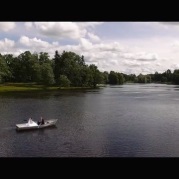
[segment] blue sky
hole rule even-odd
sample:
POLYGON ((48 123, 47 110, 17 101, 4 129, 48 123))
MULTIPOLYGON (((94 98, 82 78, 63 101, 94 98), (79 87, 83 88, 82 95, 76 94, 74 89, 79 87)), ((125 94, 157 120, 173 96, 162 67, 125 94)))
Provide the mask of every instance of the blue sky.
POLYGON ((72 51, 80 55, 84 55, 86 63, 89 64, 94 63, 102 71, 110 71, 112 70, 128 74, 141 74, 156 73, 154 71, 163 72, 169 69, 173 70, 179 68, 179 23, 167 22, 0 22, 0 53, 5 54, 10 53, 16 56, 25 51, 28 50, 32 52, 48 52, 51 57, 53 57, 56 49, 60 54, 63 50, 68 51, 72 51))

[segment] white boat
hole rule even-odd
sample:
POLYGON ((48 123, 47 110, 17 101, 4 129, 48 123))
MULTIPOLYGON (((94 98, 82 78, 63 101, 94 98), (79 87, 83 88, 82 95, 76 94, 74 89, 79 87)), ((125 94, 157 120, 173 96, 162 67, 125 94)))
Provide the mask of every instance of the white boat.
POLYGON ((45 120, 44 124, 42 124, 38 125, 37 122, 36 122, 32 120, 30 122, 21 124, 16 124, 16 129, 19 130, 35 129, 38 129, 47 127, 55 125, 58 119, 48 119, 50 120, 45 120))

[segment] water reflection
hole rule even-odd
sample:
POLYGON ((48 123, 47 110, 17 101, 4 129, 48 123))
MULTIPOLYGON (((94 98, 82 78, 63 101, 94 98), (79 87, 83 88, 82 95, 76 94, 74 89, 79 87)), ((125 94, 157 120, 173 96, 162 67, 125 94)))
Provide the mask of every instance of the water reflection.
POLYGON ((102 89, 78 91, 61 91, 50 93, 31 93, 27 94, 19 93, 4 95, 0 95, 0 124, 1 128, 0 133, 0 156, 5 157, 88 157, 139 157, 143 156, 147 157, 164 156, 179 156, 179 131, 178 108, 179 107, 178 92, 179 86, 175 85, 156 84, 136 85, 127 84, 122 86, 108 86, 102 89), (42 116, 47 119, 52 118, 57 118, 59 119, 56 125, 51 127, 37 130, 16 131, 15 124, 22 123, 31 116, 34 120, 38 120, 42 116))
MULTIPOLYGON (((25 130, 16 130, 16 134, 19 135, 23 134, 24 133, 30 133, 31 134, 36 133, 40 133, 38 134, 43 133, 45 132, 43 131, 57 130, 58 129, 57 126, 50 126, 46 128, 35 129, 31 129, 27 130, 29 129, 25 130)), ((8 129, 17 129, 14 127, 10 128, 8 129)))

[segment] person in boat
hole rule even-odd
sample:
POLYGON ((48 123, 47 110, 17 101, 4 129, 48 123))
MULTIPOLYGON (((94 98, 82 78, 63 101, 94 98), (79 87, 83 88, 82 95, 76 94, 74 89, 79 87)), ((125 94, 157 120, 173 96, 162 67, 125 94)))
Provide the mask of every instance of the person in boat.
POLYGON ((39 126, 41 124, 41 120, 42 116, 39 121, 37 123, 39 126))
POLYGON ((40 125, 44 124, 44 120, 41 116, 40 121, 38 121, 38 125, 40 125))
POLYGON ((32 122, 32 118, 30 117, 28 121, 29 124, 33 123, 32 122))
POLYGON ((42 125, 46 123, 45 122, 43 118, 42 119, 41 125, 42 123, 42 125))

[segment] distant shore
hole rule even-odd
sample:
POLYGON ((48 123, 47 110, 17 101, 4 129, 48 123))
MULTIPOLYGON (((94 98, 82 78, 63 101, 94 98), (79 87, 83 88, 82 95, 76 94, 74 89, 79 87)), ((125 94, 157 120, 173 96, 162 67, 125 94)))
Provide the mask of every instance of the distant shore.
MULTIPOLYGON (((8 83, 4 84, 0 84, 0 93, 9 92, 34 92, 47 91, 51 92, 49 91, 67 90, 73 90, 90 89, 94 89, 91 87, 66 87, 52 86, 48 86, 40 85, 33 83, 8 83)), ((97 87, 97 88, 101 87, 101 85, 97 87)))
MULTIPOLYGON (((90 87, 67 87, 51 86, 47 86, 41 85, 34 83, 6 83, 4 84, 0 84, 0 93, 17 92, 49 92, 53 91, 68 90, 80 90, 93 89, 97 89, 102 87, 106 87, 106 85, 104 84, 98 84, 96 88, 90 87)), ((161 83, 155 83, 158 84, 166 84, 170 85, 173 83, 165 82, 161 83)), ((126 84, 136 84, 132 82, 126 82, 128 83, 123 83, 126 84)), ((147 83, 139 83, 142 84, 149 84, 147 83)))

